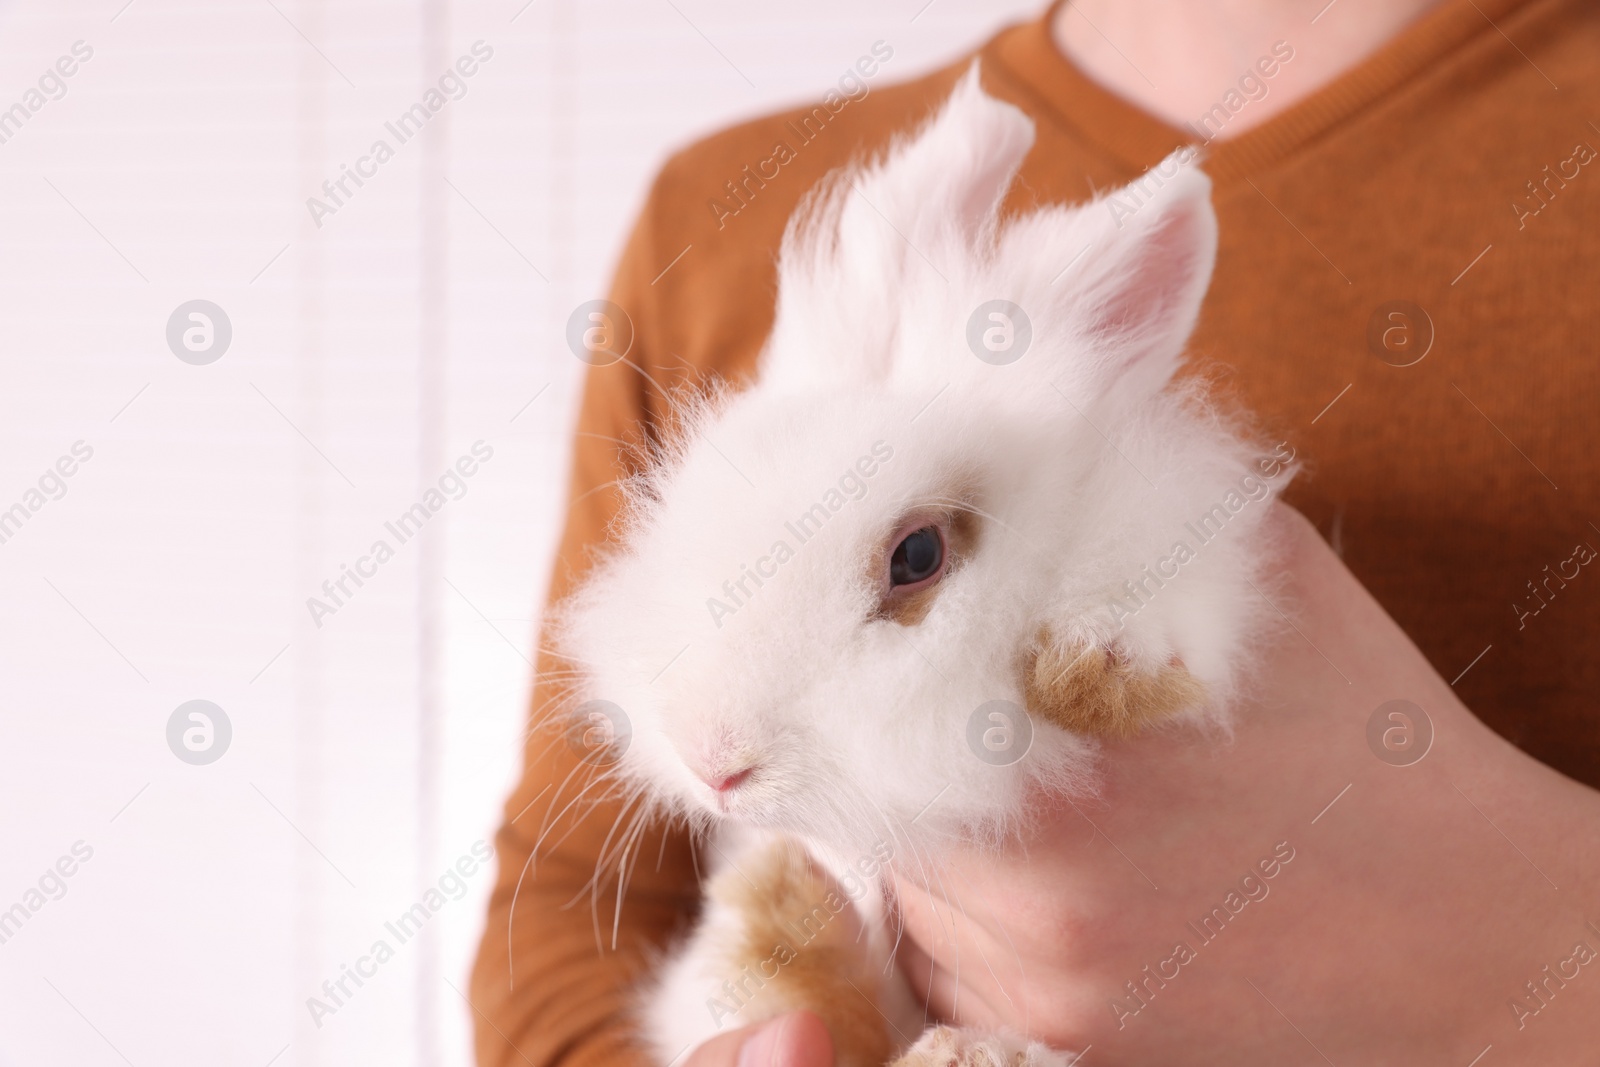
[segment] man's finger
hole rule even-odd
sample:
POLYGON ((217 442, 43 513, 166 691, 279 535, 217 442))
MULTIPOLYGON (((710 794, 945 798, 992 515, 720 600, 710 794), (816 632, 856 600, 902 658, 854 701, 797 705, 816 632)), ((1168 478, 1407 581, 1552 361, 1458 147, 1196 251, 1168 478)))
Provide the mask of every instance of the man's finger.
POLYGON ((822 1019, 809 1011, 796 1011, 713 1038, 694 1050, 685 1062, 684 1067, 834 1067, 835 1059, 831 1038, 822 1019))

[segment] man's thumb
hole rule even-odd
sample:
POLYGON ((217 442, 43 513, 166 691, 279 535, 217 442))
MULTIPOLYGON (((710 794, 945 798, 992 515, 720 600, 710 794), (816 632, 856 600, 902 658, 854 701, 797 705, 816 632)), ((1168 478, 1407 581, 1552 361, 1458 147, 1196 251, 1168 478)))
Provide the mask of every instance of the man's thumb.
POLYGON ((737 1067, 834 1067, 835 1059, 831 1038, 822 1019, 810 1011, 794 1011, 761 1024, 744 1042, 737 1057, 737 1067))

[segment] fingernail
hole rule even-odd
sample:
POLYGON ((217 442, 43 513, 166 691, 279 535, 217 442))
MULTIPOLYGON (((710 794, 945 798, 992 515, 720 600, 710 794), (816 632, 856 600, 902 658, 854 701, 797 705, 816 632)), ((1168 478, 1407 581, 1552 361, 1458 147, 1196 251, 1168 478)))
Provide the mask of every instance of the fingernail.
POLYGON ((737 1067, 776 1067, 777 1053, 782 1036, 790 1020, 790 1016, 784 1016, 768 1022, 755 1031, 742 1045, 737 1060, 737 1067))

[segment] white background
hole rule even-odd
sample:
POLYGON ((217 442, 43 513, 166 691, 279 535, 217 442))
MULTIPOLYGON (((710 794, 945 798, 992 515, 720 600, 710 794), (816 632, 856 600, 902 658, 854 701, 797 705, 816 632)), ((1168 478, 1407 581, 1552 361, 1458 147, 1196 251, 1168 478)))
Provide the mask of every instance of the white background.
POLYGON ((358 957, 475 842, 490 839, 518 762, 534 628, 564 491, 567 441, 582 366, 564 346, 565 319, 577 304, 600 295, 653 171, 670 150, 733 120, 819 96, 879 38, 895 49, 875 84, 906 79, 951 59, 1039 3, 905 0, 769 5, 702 0, 319 3, 312 0, 37 0, 0 5, 0 109, 12 106, 78 40, 94 54, 0 149, 0 507, 15 505, 78 440, 94 454, 0 549, 0 911, 14 906, 80 840, 94 855, 0 947, 0 1065, 463 1064, 471 1060, 465 986, 492 871, 481 871, 334 1014, 315 1025, 305 1002, 358 957), (318 628, 305 602, 386 533, 384 528, 478 440, 495 450, 466 488, 318 628), (166 344, 166 321, 179 304, 202 297, 224 308, 234 331, 228 351, 205 367, 180 362, 166 344), (226 755, 206 767, 182 763, 166 745, 167 718, 190 699, 215 701, 233 724, 226 755), (384 129, 480 39, 494 51, 466 88, 404 146, 384 129), (317 228, 305 202, 381 136, 397 154, 317 228))

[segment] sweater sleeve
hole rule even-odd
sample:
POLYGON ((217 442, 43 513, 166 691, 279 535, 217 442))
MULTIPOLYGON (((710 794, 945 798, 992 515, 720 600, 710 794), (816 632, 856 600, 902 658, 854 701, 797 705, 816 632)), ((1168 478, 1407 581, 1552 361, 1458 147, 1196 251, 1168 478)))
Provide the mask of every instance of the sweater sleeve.
MULTIPOLYGON (((607 794, 604 780, 566 744, 559 715, 570 703, 565 665, 541 648, 537 661, 522 778, 508 800, 496 839, 498 872, 470 985, 477 1062, 484 1067, 645 1067, 647 1057, 628 1027, 632 988, 649 961, 693 913, 699 893, 687 834, 678 827, 652 826, 632 842, 624 893, 619 901, 616 851, 633 812, 607 794)), ((650 432, 654 388, 643 375, 659 366, 657 309, 652 300, 650 265, 656 262, 652 206, 648 204, 621 258, 611 297, 632 321, 634 338, 625 360, 589 368, 578 416, 565 524, 550 590, 550 603, 560 600, 582 574, 622 502, 616 480, 630 472, 629 459, 650 432)))

